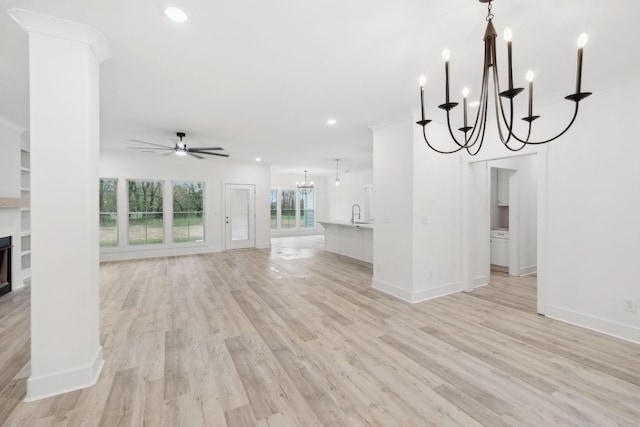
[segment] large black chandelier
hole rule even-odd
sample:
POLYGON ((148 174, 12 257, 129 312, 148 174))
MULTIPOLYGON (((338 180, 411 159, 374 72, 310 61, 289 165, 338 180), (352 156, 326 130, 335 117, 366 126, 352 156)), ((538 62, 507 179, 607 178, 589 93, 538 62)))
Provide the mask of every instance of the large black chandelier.
POLYGON ((436 152, 446 154, 454 153, 464 149, 472 156, 477 154, 481 149, 485 136, 488 109, 489 87, 489 77, 493 77, 493 92, 497 127, 500 139, 504 146, 512 151, 518 151, 528 145, 536 145, 548 143, 562 136, 574 123, 578 114, 579 102, 592 93, 581 91, 583 48, 587 41, 587 36, 584 32, 578 39, 577 71, 575 93, 564 98, 575 103, 575 108, 573 116, 566 128, 554 137, 540 141, 530 141, 532 123, 541 116, 533 115, 533 72, 529 71, 526 77, 529 82, 528 95, 528 115, 522 118, 528 125, 528 130, 524 138, 514 134, 514 98, 524 90, 524 88, 516 88, 513 83, 511 29, 507 26, 503 34, 508 50, 508 89, 504 91, 500 89, 496 50, 497 33, 493 24, 492 0, 478 0, 482 3, 488 3, 487 25, 484 37, 484 59, 482 85, 478 109, 473 126, 469 125, 467 110, 467 98, 470 91, 465 87, 463 91, 463 127, 457 129, 465 135, 463 139, 456 138, 452 129, 450 113, 459 103, 450 100, 449 79, 449 62, 450 54, 448 50, 444 49, 442 55, 445 62, 445 102, 437 107, 446 111, 448 129, 455 146, 449 151, 435 148, 428 139, 426 133, 426 125, 433 121, 425 118, 425 101, 424 90, 426 82, 426 76, 420 76, 421 120, 415 123, 422 126, 424 139, 428 146, 436 152), (503 98, 508 99, 509 116, 505 114, 505 107, 503 103, 503 98), (514 144, 513 140, 519 141, 514 144))

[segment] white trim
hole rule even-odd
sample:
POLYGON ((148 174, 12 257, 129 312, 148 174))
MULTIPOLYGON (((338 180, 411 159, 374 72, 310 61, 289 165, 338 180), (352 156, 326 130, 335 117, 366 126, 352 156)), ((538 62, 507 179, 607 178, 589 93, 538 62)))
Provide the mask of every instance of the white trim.
POLYGON ((172 247, 164 247, 152 248, 148 247, 142 248, 138 247, 134 249, 130 247, 126 251, 125 249, 115 250, 107 250, 100 253, 100 262, 139 259, 172 256, 194 255, 199 254, 221 252, 225 249, 222 246, 204 245, 198 246, 172 247))
POLYGON ((372 287, 377 290, 402 300, 409 303, 414 304, 460 292, 461 290, 461 282, 455 282, 433 288, 412 292, 399 288, 393 285, 374 278, 372 281, 372 287))
POLYGON ((461 282, 454 282, 448 284, 442 285, 435 288, 431 288, 415 292, 412 292, 412 298, 410 302, 414 303, 418 303, 433 299, 442 297, 462 291, 461 282))
POLYGON ((28 33, 34 33, 46 35, 81 43, 88 45, 94 54, 98 63, 110 58, 112 55, 105 37, 102 33, 87 25, 42 14, 19 8, 12 8, 8 12, 11 17, 28 33))
POLYGON ((407 302, 411 303, 411 292, 405 290, 392 285, 375 278, 372 278, 372 287, 377 290, 407 302))
POLYGON ((543 307, 545 315, 550 318, 611 336, 635 343, 640 344, 640 328, 600 318, 577 312, 564 308, 551 305, 547 305, 543 307))
POLYGON ((537 265, 533 265, 531 266, 519 268, 519 276, 524 276, 531 275, 537 273, 537 265))
POLYGON ((473 287, 474 289, 488 285, 490 282, 490 276, 480 276, 473 279, 473 287))
POLYGON ((91 363, 87 365, 72 370, 36 377, 30 376, 27 381, 27 393, 24 401, 29 402, 86 388, 95 385, 104 365, 103 352, 102 346, 99 346, 91 363))

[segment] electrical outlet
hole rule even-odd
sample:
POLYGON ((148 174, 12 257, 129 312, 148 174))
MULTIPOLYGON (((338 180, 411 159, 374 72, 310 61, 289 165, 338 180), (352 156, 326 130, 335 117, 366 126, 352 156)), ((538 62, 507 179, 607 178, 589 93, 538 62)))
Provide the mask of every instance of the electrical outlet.
POLYGON ((638 311, 638 307, 637 300, 636 300, 629 298, 625 298, 624 301, 624 307, 625 311, 635 313, 638 311))

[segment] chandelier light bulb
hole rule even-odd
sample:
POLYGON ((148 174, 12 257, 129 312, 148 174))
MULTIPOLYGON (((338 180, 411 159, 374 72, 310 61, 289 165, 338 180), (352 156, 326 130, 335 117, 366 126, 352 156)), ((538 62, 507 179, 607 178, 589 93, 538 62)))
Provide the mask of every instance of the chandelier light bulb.
POLYGON ((423 87, 427 84, 426 83, 427 80, 425 75, 421 75, 419 79, 419 84, 422 88, 423 87))
POLYGON ((446 47, 442 52, 442 57, 445 62, 448 62, 450 58, 450 52, 446 47))
POLYGON ((467 98, 470 92, 469 88, 467 87, 466 87, 462 90, 462 94, 463 98, 467 98))
POLYGON ((505 42, 510 42, 512 41, 513 33, 510 27, 505 27, 503 34, 503 39, 504 37, 505 42))
POLYGON ((526 73, 526 78, 528 82, 532 82, 535 76, 534 72, 530 70, 526 73))
POLYGON ((588 40, 588 35, 585 33, 583 33, 578 37, 577 42, 577 47, 581 49, 585 46, 588 40))

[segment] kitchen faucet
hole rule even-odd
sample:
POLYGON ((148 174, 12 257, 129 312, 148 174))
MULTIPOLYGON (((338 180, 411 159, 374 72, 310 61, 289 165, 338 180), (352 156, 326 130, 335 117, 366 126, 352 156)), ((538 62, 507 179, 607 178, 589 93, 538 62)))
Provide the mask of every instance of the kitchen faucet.
POLYGON ((352 225, 355 221, 355 209, 357 206, 358 210, 357 215, 358 215, 358 219, 361 219, 361 209, 359 205, 358 204, 354 204, 352 207, 352 212, 351 221, 352 225))

